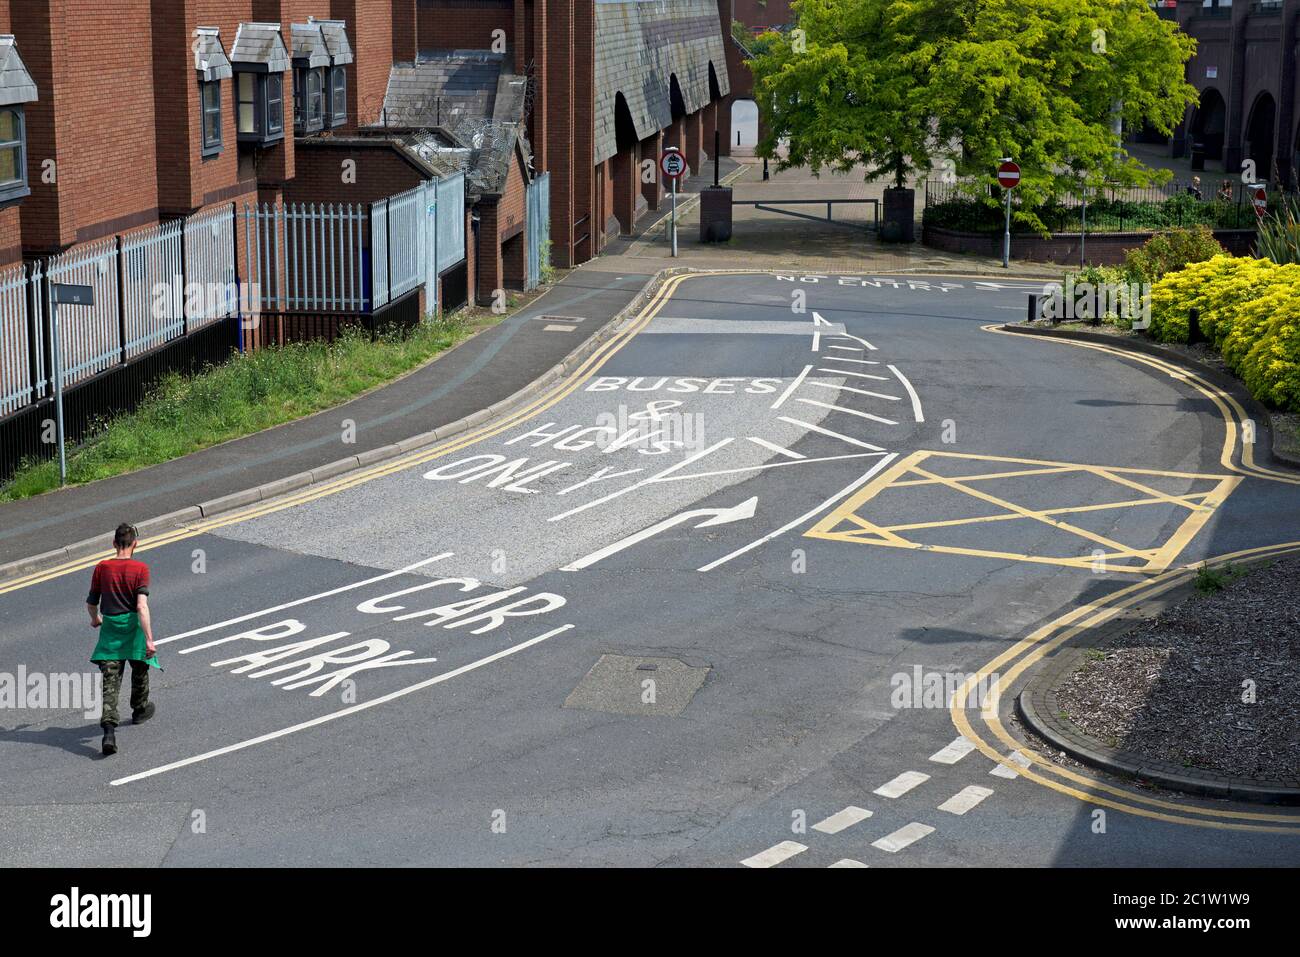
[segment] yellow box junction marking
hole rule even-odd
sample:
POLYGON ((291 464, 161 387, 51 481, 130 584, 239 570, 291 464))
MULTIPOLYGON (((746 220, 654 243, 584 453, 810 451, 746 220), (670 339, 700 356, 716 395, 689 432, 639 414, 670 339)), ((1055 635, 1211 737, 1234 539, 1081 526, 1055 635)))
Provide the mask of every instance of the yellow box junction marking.
POLYGON ((837 541, 1086 568, 1103 559, 1108 570, 1139 574, 1156 574, 1165 570, 1205 524, 1243 478, 1232 475, 1189 473, 923 450, 898 461, 810 528, 804 536, 837 541), (1009 521, 1037 521, 1094 546, 1091 554, 1031 555, 992 548, 977 548, 917 542, 911 532, 986 525, 1009 521), (994 514, 885 525, 864 516, 861 511, 887 489, 905 489, 925 486, 945 488, 996 509, 994 514), (1070 523, 1061 516, 1154 505, 1186 510, 1187 515, 1165 542, 1154 547, 1133 547, 1070 523), (997 493, 999 481, 1039 477, 1046 484, 1073 475, 1091 475, 1108 488, 1120 487, 1138 494, 1120 500, 1065 505, 1049 508, 1027 508, 997 493), (992 463, 993 469, 948 476, 937 470, 945 460, 992 463), (1168 494, 1150 486, 1152 477, 1179 480, 1199 489, 1178 494, 1168 494))

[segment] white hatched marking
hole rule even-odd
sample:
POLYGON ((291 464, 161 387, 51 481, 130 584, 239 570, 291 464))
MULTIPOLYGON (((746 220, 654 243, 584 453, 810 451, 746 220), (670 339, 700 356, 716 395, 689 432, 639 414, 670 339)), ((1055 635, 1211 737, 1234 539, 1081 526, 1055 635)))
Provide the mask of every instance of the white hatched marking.
POLYGON ((884 452, 882 448, 830 430, 817 425, 782 416, 778 420, 791 424, 798 425, 811 431, 841 440, 858 447, 873 451, 884 452))
POLYGON ((835 834, 855 824, 872 816, 872 811, 851 805, 812 826, 815 830, 828 834, 835 834))
POLYGON ((770 408, 773 409, 779 408, 789 396, 803 381, 813 366, 807 364, 800 373, 795 378, 775 401, 770 408))
POLYGON ((749 440, 777 454, 793 459, 800 460, 806 458, 806 456, 780 446, 776 444, 761 438, 750 436, 749 440))
POLYGON ((875 794, 890 798, 897 798, 929 779, 930 775, 920 772, 908 771, 901 774, 875 790, 875 794))
POLYGON ((835 375, 849 376, 880 381, 889 381, 888 377, 871 374, 856 372, 849 370, 818 368, 817 371, 835 375))
POLYGON ((829 866, 829 868, 867 868, 869 865, 853 859, 844 858, 837 861, 829 866))
POLYGON ((948 800, 939 805, 938 809, 956 815, 963 815, 994 793, 992 789, 976 785, 966 787, 948 800))
POLYGON ((857 410, 832 404, 822 402, 815 400, 801 398, 796 400, 802 403, 816 406, 830 410, 843 412, 888 425, 898 425, 897 421, 892 420, 857 410))
POLYGON ((853 347, 834 345, 832 345, 828 348, 838 350, 845 351, 862 352, 862 347, 853 347))
POLYGON ((935 828, 916 822, 912 822, 884 837, 872 842, 872 846, 890 853, 896 853, 934 832, 935 828))
MULTIPOLYGON (((1016 779, 1019 775, 1017 771, 1003 763, 999 763, 991 770, 990 774, 1001 778, 1010 779, 1016 779)), ((1021 767, 1028 767, 1031 762, 1021 752, 1017 751, 1011 753, 1007 759, 1021 767)))
POLYGON ((808 384, 837 391, 846 391, 861 395, 893 401, 901 401, 901 397, 873 392, 845 385, 838 385, 826 383, 814 380, 808 384))
POLYGON ((959 736, 952 742, 936 753, 930 756, 929 760, 933 762, 950 765, 955 763, 975 749, 975 744, 963 736, 959 736))
POLYGON ((845 357, 828 356, 824 357, 825 361, 840 361, 857 363, 862 364, 870 364, 877 365, 882 364, 878 361, 861 359, 852 359, 845 357))
POLYGON ((807 846, 793 841, 784 841, 774 846, 740 862, 742 865, 753 868, 769 868, 777 865, 806 850, 807 846))

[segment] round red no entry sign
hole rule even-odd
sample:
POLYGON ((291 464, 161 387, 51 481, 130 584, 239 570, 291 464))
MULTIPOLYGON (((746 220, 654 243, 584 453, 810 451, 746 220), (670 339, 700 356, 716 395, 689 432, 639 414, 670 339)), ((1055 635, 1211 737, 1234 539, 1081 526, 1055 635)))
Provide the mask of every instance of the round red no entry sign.
POLYGON ((998 184, 1005 189, 1011 189, 1016 187, 1019 183, 1021 174, 1020 167, 1014 162, 1009 161, 1003 163, 998 167, 997 174, 998 184))

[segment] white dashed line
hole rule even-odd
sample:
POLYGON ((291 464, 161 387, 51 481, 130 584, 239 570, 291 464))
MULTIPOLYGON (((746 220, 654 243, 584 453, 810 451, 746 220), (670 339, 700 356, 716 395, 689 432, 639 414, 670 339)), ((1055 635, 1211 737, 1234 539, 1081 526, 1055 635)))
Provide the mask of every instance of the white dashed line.
MULTIPOLYGON (((1019 775, 1017 771, 1003 763, 998 763, 989 773, 995 776, 1007 779, 1016 779, 1019 775)), ((1022 767, 1028 767, 1031 762, 1021 752, 1017 751, 1011 753, 1006 759, 1022 767)))
POLYGON ((740 862, 742 865, 752 868, 769 868, 777 865, 806 850, 807 846, 793 841, 784 841, 772 847, 740 862))
POLYGON ((939 751, 930 756, 929 760, 936 763, 952 765, 975 749, 975 744, 963 736, 959 736, 952 742, 939 751))
POLYGON ((970 785, 940 805, 937 809, 957 815, 963 815, 994 793, 992 789, 976 785, 970 785))
POLYGON ((901 796, 929 779, 929 774, 913 771, 906 771, 875 790, 875 794, 889 798, 897 798, 901 796))
POLYGON ((828 834, 835 834, 855 824, 872 816, 872 811, 851 805, 813 825, 813 829, 828 834))
POLYGON ((867 868, 869 865, 853 859, 843 858, 828 866, 830 868, 867 868))
POLYGON ((934 828, 924 824, 913 822, 876 841, 872 842, 872 846, 890 853, 896 853, 934 832, 934 828))

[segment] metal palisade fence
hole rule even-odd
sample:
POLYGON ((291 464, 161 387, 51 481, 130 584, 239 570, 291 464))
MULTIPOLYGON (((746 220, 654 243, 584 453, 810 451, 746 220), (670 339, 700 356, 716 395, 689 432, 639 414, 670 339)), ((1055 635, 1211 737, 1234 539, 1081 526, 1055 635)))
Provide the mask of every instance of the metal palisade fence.
POLYGON ((549 209, 549 192, 550 178, 549 172, 539 175, 529 184, 526 197, 527 241, 527 273, 526 290, 534 289, 540 284, 544 253, 547 248, 550 224, 549 209))
POLYGON ((439 307, 437 277, 466 258, 465 215, 465 178, 463 172, 426 182, 405 192, 371 204, 370 211, 371 232, 373 307, 378 308, 408 293, 423 283, 427 311, 434 312, 439 307))
POLYGON ((63 310, 58 327, 63 384, 66 388, 138 357, 213 322, 238 315, 234 236, 234 204, 190 217, 77 246, 61 254, 0 270, 0 418, 49 395, 53 349, 51 287, 58 282, 92 287, 94 306, 63 310))

